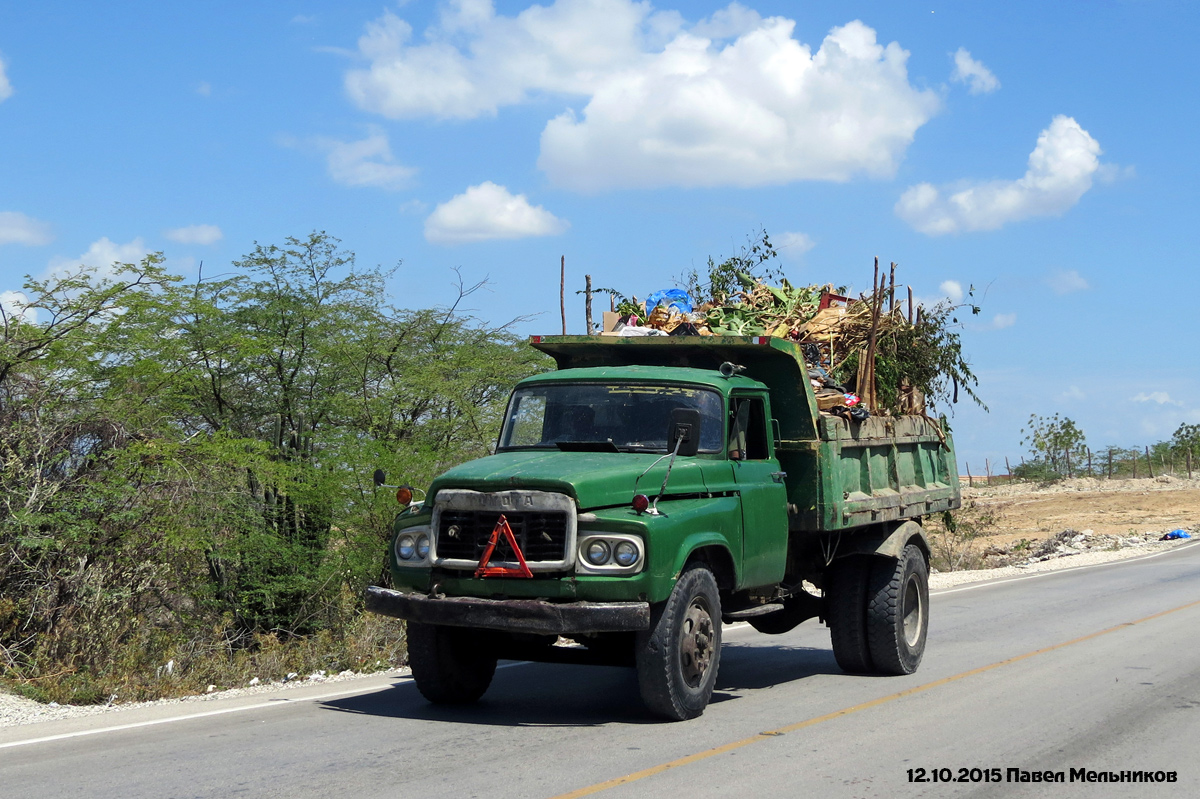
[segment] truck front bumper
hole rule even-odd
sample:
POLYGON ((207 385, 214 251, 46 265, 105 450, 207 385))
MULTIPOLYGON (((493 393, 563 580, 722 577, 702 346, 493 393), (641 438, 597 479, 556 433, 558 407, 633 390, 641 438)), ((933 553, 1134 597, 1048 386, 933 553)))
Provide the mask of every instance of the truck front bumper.
POLYGON ((418 593, 407 593, 370 585, 366 592, 366 609, 375 613, 423 623, 516 632, 564 635, 607 632, 628 632, 646 630, 650 625, 650 606, 648 602, 591 602, 581 601, 557 603, 534 599, 515 599, 501 600, 470 597, 432 597, 418 593))

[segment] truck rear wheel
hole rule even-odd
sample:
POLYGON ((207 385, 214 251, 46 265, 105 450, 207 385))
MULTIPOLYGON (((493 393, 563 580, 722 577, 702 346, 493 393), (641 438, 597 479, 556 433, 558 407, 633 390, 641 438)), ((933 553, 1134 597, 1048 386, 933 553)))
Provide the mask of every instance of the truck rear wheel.
POLYGON ((683 720, 700 716, 711 698, 719 666, 721 639, 721 613, 718 587, 712 572, 704 565, 694 565, 684 570, 667 601, 653 609, 650 629, 637 635, 636 660, 640 692, 645 704, 653 713, 672 720, 683 720))
POLYGON ((497 661, 491 646, 476 630, 411 622, 407 624, 408 659, 417 688, 426 699, 435 704, 467 704, 475 702, 486 692, 493 677, 497 661))
POLYGON ((869 581, 871 574, 871 560, 865 557, 860 556, 845 558, 834 562, 829 569, 827 582, 828 604, 828 619, 834 656, 839 666, 848 673, 867 673, 873 670, 871 651, 869 647, 866 614, 869 581))
POLYGON ((907 544, 898 559, 876 559, 872 566, 866 615, 867 631, 871 660, 877 673, 892 675, 912 674, 920 664, 926 644, 928 623, 928 571, 923 553, 915 544, 907 544))

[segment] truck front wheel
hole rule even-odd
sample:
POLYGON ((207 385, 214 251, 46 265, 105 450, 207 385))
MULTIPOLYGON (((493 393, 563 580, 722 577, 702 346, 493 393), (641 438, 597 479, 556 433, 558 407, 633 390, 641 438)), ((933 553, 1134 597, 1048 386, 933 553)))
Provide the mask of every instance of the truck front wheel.
POLYGON ((435 704, 468 704, 477 701, 487 690, 493 677, 497 661, 491 646, 476 630, 411 622, 407 624, 408 659, 417 688, 426 699, 435 704))
POLYGON ((714 688, 719 665, 721 642, 721 613, 718 586, 712 573, 707 567, 698 564, 685 569, 665 603, 653 609, 650 629, 637 635, 636 660, 640 692, 645 704, 653 713, 672 720, 683 720, 700 716, 708 703, 714 688))
POLYGON ((872 566, 866 618, 870 655, 877 673, 893 675, 911 674, 916 670, 922 658, 926 643, 928 624, 928 571, 923 553, 915 544, 908 544, 897 559, 877 559, 872 566))

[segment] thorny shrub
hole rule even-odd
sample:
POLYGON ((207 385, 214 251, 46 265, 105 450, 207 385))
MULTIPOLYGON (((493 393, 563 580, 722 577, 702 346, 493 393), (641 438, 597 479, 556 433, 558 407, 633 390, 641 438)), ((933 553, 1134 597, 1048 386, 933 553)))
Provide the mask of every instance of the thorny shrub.
POLYGON ((926 525, 932 550, 932 566, 941 571, 951 571, 980 568, 983 561, 983 553, 979 545, 979 540, 996 533, 1002 520, 1001 515, 992 507, 981 505, 973 500, 969 500, 959 509, 928 518, 926 525))

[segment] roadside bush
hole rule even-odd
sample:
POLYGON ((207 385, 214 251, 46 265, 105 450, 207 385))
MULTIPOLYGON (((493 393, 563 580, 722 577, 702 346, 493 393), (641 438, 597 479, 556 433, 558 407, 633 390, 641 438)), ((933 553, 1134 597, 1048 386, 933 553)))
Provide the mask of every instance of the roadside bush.
POLYGON ((931 565, 940 571, 951 571, 981 568, 983 560, 983 552, 980 540, 996 532, 1001 522, 1001 516, 993 509, 969 499, 960 509, 926 518, 926 528, 932 551, 931 565))

